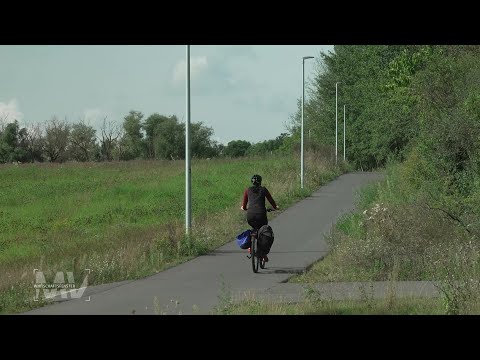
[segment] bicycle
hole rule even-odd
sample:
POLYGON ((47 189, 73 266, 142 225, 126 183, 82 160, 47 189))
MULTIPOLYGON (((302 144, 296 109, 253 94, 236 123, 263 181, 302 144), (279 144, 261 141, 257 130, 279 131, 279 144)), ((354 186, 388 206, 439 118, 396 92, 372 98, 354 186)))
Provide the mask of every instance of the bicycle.
MULTIPOLYGON (((265 259, 263 255, 258 251, 257 237, 259 229, 252 229, 251 236, 250 234, 251 238, 250 257, 252 261, 252 268, 254 273, 258 272, 259 265, 261 269, 265 269, 265 259)), ((268 208, 267 212, 275 211, 275 209, 268 208)))

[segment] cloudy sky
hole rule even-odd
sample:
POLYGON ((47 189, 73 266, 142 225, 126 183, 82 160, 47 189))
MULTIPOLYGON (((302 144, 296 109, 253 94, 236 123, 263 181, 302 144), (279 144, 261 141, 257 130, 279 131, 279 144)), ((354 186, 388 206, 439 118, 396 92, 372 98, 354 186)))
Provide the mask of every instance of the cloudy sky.
MULTIPOLYGON (((0 120, 7 115, 9 120, 18 119, 21 125, 42 122, 54 116, 73 122, 83 119, 97 129, 105 116, 121 123, 125 115, 131 110, 141 111, 146 117, 155 112, 165 115, 176 115, 180 120, 185 121, 185 45, 66 46, 52 45, 10 46, 0 45, 0 120)), ((317 56, 334 48, 329 45, 216 45, 192 45, 191 50, 191 122, 201 122, 213 128, 216 140, 225 144, 232 140, 243 139, 255 142, 273 138, 286 131, 285 125, 296 109, 296 100, 301 97, 302 83, 302 56, 317 56)), ((310 59, 305 66, 306 78, 313 76, 314 62, 310 59)))

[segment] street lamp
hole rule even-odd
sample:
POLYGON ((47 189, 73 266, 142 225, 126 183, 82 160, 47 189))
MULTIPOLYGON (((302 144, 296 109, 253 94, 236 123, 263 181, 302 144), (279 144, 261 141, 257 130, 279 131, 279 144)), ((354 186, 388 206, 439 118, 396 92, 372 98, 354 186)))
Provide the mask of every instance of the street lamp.
POLYGON ((185 157, 186 189, 186 206, 185 210, 186 222, 186 234, 188 235, 190 231, 191 227, 191 177, 190 154, 190 88, 190 45, 186 45, 186 109, 185 144, 185 157))
POLYGON ((341 82, 336 82, 336 134, 335 138, 336 140, 335 151, 335 155, 336 165, 338 161, 338 113, 338 84, 341 82))
POLYGON ((304 186, 304 91, 304 85, 305 81, 304 76, 305 71, 304 70, 305 60, 315 58, 312 56, 306 56, 302 58, 302 111, 301 132, 301 187, 303 190, 304 186))
POLYGON ((344 131, 344 137, 343 141, 344 149, 344 161, 346 160, 346 156, 345 153, 346 155, 345 148, 346 148, 345 143, 346 126, 345 123, 346 125, 345 116, 346 118, 345 112, 346 114, 346 105, 344 105, 344 127, 343 125, 344 131))

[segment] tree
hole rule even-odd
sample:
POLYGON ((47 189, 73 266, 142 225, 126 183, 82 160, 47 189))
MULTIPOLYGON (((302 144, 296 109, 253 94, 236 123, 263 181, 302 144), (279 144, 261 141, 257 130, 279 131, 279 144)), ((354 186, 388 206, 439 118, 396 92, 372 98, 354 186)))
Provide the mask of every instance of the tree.
POLYGON ((96 145, 96 131, 93 127, 86 125, 82 120, 81 122, 73 125, 70 136, 70 155, 74 160, 83 162, 90 161, 95 157, 96 145))
POLYGON ((113 160, 114 156, 114 150, 117 145, 118 140, 121 136, 121 130, 118 125, 113 121, 107 122, 106 116, 103 121, 103 124, 100 130, 101 132, 101 138, 99 138, 100 146, 100 159, 109 161, 113 160))
POLYGON ((124 131, 124 135, 122 138, 122 145, 125 149, 124 153, 124 160, 136 159, 142 157, 146 151, 142 139, 143 139, 142 128, 142 119, 144 115, 138 111, 131 110, 128 115, 124 117, 123 127, 124 131))
POLYGON ((26 137, 26 128, 19 129, 18 121, 15 121, 6 125, 1 134, 0 139, 0 162, 6 163, 11 162, 23 162, 28 161, 28 154, 26 148, 25 135, 26 137))
POLYGON ((224 156, 225 145, 224 145, 220 143, 216 143, 216 141, 213 145, 215 152, 216 156, 224 156))
MULTIPOLYGON (((389 158, 394 157, 400 160, 404 158, 410 143, 415 134, 416 125, 413 111, 417 98, 412 94, 410 84, 416 73, 423 68, 431 55, 432 49, 427 46, 376 45, 372 46, 360 45, 343 45, 334 47, 334 52, 323 54, 317 64, 316 74, 308 89, 309 94, 305 109, 305 128, 313 130, 310 145, 319 144, 331 146, 335 144, 336 81, 340 83, 338 87, 338 148, 343 149, 343 104, 347 109, 347 127, 346 138, 347 156, 357 167, 370 168, 385 164, 389 158)), ((300 102, 297 111, 293 116, 290 128, 293 136, 299 138, 301 113, 300 102)))
POLYGON ((67 149, 69 141, 70 132, 71 126, 65 121, 60 121, 55 115, 50 121, 45 124, 45 136, 42 145, 43 149, 47 156, 50 162, 62 162, 67 160, 67 149))
POLYGON ((0 161, 4 163, 13 162, 13 154, 16 147, 17 143, 18 123, 15 121, 14 123, 10 123, 6 125, 2 133, 0 140, 0 161))
POLYGON ((26 148, 29 155, 28 157, 31 162, 39 161, 41 162, 43 161, 42 150, 43 150, 42 145, 43 140, 42 135, 42 130, 40 124, 31 124, 26 130, 26 148))
POLYGON ((28 131, 26 127, 22 128, 18 131, 17 140, 17 145, 15 151, 15 157, 13 161, 25 162, 29 162, 30 158, 28 148, 28 131))
POLYGON ((13 161, 12 157, 14 149, 15 149, 17 141, 18 123, 14 122, 15 123, 10 123, 5 126, 1 135, 0 142, 0 161, 3 163, 7 163, 13 161))
POLYGON ((191 123, 191 147, 192 157, 203 158, 210 158, 215 156, 218 154, 217 150, 215 146, 216 142, 211 139, 214 133, 213 128, 205 126, 202 122, 197 123, 191 123))
POLYGON ((275 152, 281 148, 284 143, 285 139, 288 138, 288 134, 283 133, 275 138, 276 139, 267 140, 251 145, 248 149, 246 153, 248 155, 262 155, 271 153, 275 152))
POLYGON ((243 140, 233 140, 235 141, 230 141, 227 145, 224 151, 224 155, 226 156, 233 157, 241 157, 245 156, 247 151, 251 145, 251 143, 247 141, 243 140))
POLYGON ((176 117, 172 117, 157 125, 154 141, 154 149, 156 157, 160 159, 185 159, 185 124, 179 124, 176 117))
POLYGON ((125 135, 125 131, 123 127, 122 126, 119 130, 119 137, 115 147, 113 150, 113 156, 117 161, 122 160, 130 160, 131 158, 131 154, 128 150, 128 146, 125 135))
POLYGON ((158 128, 161 124, 169 119, 177 119, 173 116, 169 117, 155 113, 147 118, 143 124, 143 129, 145 130, 146 138, 145 137, 147 152, 147 157, 152 158, 156 158, 155 149, 154 143, 155 141, 155 137, 158 132, 158 128))
POLYGON ((5 127, 6 122, 7 124, 8 114, 1 114, 0 117, 0 137, 3 132, 5 127))
MULTIPOLYGON (((146 135, 146 144, 148 157, 152 158, 169 159, 177 159, 184 158, 185 154, 185 124, 180 123, 175 115, 171 116, 166 116, 154 113, 146 119, 143 125, 146 135)), ((190 128, 191 134, 191 149, 192 157, 205 158, 216 156, 218 153, 215 142, 211 138, 213 134, 213 129, 201 123, 192 123, 190 128)))

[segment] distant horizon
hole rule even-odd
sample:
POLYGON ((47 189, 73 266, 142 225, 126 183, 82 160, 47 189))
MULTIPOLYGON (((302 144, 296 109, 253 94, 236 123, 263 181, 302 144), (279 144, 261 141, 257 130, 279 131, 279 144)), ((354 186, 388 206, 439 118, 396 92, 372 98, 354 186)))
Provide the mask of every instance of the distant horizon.
MULTIPOLYGON (((121 124, 125 116, 132 110, 143 112, 145 119, 154 113, 169 116, 175 115, 180 122, 185 122, 185 45, 151 46, 126 45, 122 46, 46 45, 1 45, 0 52, 0 118, 9 113, 9 123, 16 118, 21 126, 43 123, 55 116, 72 124, 83 120, 99 132, 104 117, 121 124)), ((333 51, 333 45, 303 45, 203 46, 191 45, 191 123, 202 123, 214 130, 212 139, 224 145, 233 140, 244 140, 254 143, 272 139, 287 131, 286 126, 297 109, 297 101, 301 96, 302 75, 301 68, 303 56, 319 56, 321 52, 333 51)), ((313 76, 314 60, 305 62, 305 81, 313 76)))
MULTIPOLYGON (((38 124, 42 125, 50 121, 55 117, 60 121, 64 121, 65 117, 60 117, 56 115, 52 115, 49 119, 39 122, 31 122, 27 123, 14 119, 7 118, 3 123, 5 125, 17 121, 20 128, 27 127, 38 124)), ((84 119, 80 119, 76 121, 70 121, 67 117, 66 121, 68 124, 73 125, 82 122, 88 126, 92 126, 96 131, 96 135, 99 136, 100 132, 100 127, 103 123, 103 118, 100 119, 102 124, 98 124, 96 128, 90 123, 88 121, 84 121, 84 119)), ((257 140, 259 141, 250 141, 251 144, 259 143, 270 140, 275 139, 283 133, 288 133, 287 128, 283 132, 271 137, 272 138, 257 140)), ((185 119, 181 119, 175 114, 163 114, 159 113, 160 115, 169 117, 176 116, 179 123, 184 124, 186 123, 185 119)), ((222 144, 226 146, 229 142, 239 140, 246 140, 241 138, 236 138, 224 143, 218 142, 218 144, 222 144)), ((144 116, 142 122, 147 119, 151 115, 156 113, 152 113, 147 115, 143 114, 144 116)), ((2 113, 0 107, 0 125, 2 125, 2 113)), ((145 137, 146 132, 142 127, 141 132, 145 137)), ((106 122, 112 120, 107 117, 106 122)), ((122 122, 119 122, 120 126, 123 122, 123 118, 122 117, 122 122)), ((191 124, 199 122, 191 121, 191 124)), ((3 113, 3 114, 7 114, 7 112, 3 113)), ((203 124, 205 126, 209 126, 207 125, 203 124)), ((134 110, 137 111, 142 111, 138 110, 134 110)))

